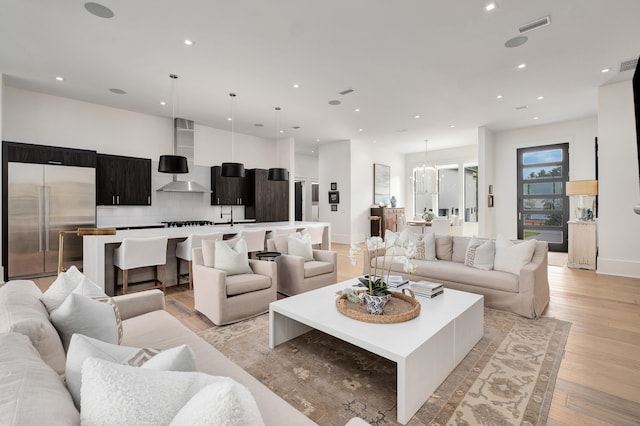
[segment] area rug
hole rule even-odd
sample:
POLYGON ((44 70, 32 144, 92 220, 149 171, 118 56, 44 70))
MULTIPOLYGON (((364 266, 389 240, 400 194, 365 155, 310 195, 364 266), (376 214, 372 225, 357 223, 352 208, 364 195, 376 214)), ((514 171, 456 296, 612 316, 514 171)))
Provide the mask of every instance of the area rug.
MULTIPOLYGON (((318 331, 312 331, 270 350, 268 346, 268 313, 255 318, 228 326, 214 327, 198 334, 207 341, 319 425, 344 425, 351 417, 358 416, 373 425, 396 425, 396 367, 394 363, 318 331)), ((541 425, 546 423, 556 378, 571 324, 550 318, 530 320, 509 313, 485 308, 484 336, 480 341, 440 386, 410 421, 409 425, 541 425)))

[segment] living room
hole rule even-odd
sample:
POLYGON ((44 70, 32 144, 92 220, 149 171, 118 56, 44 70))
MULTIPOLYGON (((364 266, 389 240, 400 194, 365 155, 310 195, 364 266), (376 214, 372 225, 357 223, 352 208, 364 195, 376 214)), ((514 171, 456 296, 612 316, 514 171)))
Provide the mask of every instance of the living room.
MULTIPOLYGON (((48 33, 38 31, 42 21, 64 22, 70 15, 79 20, 89 15, 79 4, 76 11, 49 9, 46 5, 33 16, 11 1, 2 6, 2 39, 25 44, 25 55, 50 66, 46 71, 33 71, 7 55, 18 48, 3 42, 0 70, 0 132, 3 140, 89 150, 152 159, 152 205, 147 207, 97 207, 97 226, 220 217, 227 211, 212 205, 206 195, 168 194, 154 191, 170 180, 172 176, 156 172, 158 156, 169 153, 172 147, 173 122, 169 104, 160 107, 160 100, 167 101, 170 87, 169 72, 181 74, 176 116, 195 119, 192 176, 208 178, 209 167, 231 160, 243 163, 246 168, 288 168, 291 177, 318 183, 320 221, 331 223, 332 242, 339 253, 339 281, 361 274, 361 266, 352 269, 347 257, 349 243, 362 243, 371 228, 368 218, 374 195, 373 164, 390 166, 390 193, 412 214, 416 213, 410 173, 427 159, 439 165, 478 165, 478 236, 493 238, 500 234, 514 240, 517 236, 517 149, 569 143, 570 180, 599 180, 597 271, 570 270, 566 266, 550 266, 551 303, 545 315, 573 322, 568 348, 568 359, 549 420, 570 424, 579 420, 623 424, 636 415, 640 402, 631 393, 638 388, 640 365, 624 354, 638 350, 637 299, 640 284, 640 218, 632 207, 640 202, 631 71, 618 71, 619 61, 636 58, 638 53, 620 41, 640 38, 632 18, 639 5, 629 0, 601 11, 603 26, 595 30, 571 30, 566 20, 554 20, 568 9, 576 11, 574 26, 593 21, 594 10, 604 5, 497 5, 513 14, 513 8, 528 18, 510 22, 514 34, 498 31, 486 37, 499 42, 499 55, 468 54, 450 62, 430 63, 438 71, 424 78, 450 83, 451 98, 421 86, 418 95, 402 77, 421 73, 401 67, 404 55, 415 54, 388 44, 405 42, 408 36, 392 36, 431 25, 434 33, 420 34, 431 42, 423 51, 455 50, 448 43, 434 43, 441 38, 444 23, 425 25, 424 17, 406 27, 401 20, 410 15, 414 4, 393 19, 393 26, 377 13, 383 10, 364 3, 348 7, 349 13, 339 20, 343 28, 360 26, 376 34, 385 56, 362 56, 359 71, 371 70, 380 81, 388 79, 402 89, 399 96, 386 86, 369 106, 385 105, 391 126, 376 134, 346 109, 357 106, 349 97, 374 90, 376 81, 364 80, 359 87, 351 69, 348 82, 338 78, 352 51, 340 51, 309 63, 325 71, 313 79, 326 80, 319 98, 301 96, 304 85, 282 96, 282 134, 276 135, 273 106, 281 105, 278 91, 286 92, 282 82, 292 80, 298 69, 309 74, 313 66, 283 65, 289 61, 295 62, 294 48, 281 56, 276 48, 260 56, 260 66, 238 66, 214 76, 213 69, 197 70, 186 64, 201 54, 139 45, 132 54, 111 59, 105 64, 81 49, 83 60, 59 61, 56 57, 73 49, 72 43, 57 51, 37 46, 48 33), (539 63, 528 61, 529 75, 518 83, 525 88, 514 100, 497 100, 494 85, 484 91, 482 76, 496 72, 497 79, 510 79, 502 64, 515 64, 536 47, 539 63), (523 47, 505 48, 503 42, 516 33, 518 24, 551 13, 552 25, 566 25, 560 34, 545 35, 545 28, 529 34, 529 41, 523 47), (476 106, 480 97, 487 110, 499 109, 515 126, 470 118, 461 92, 468 92, 476 106), (230 77, 237 68, 259 73, 262 66, 269 77, 260 77, 266 87, 272 72, 284 75, 277 88, 263 93, 257 83, 230 77), (565 85, 573 92, 573 80, 598 81, 576 97, 583 107, 564 111, 570 94, 554 100, 553 92, 565 85), (152 52, 176 62, 157 68, 153 77, 137 71, 138 59, 152 52), (581 55, 597 57, 586 62, 582 72, 563 71, 561 57, 577 50, 581 55), (92 74, 85 69, 92 61, 113 72, 114 80, 104 79, 94 85, 80 77, 92 74), (553 68, 558 72, 557 81, 544 88, 533 74, 535 68, 553 68), (321 104, 328 111, 317 122, 297 113, 309 104, 321 104), (611 362, 622 366, 594 385, 586 376, 611 362), (229 111, 227 92, 237 90, 234 133, 226 119, 229 111), (554 37, 567 34, 592 34, 583 42, 572 39, 564 45, 554 37), (334 211, 326 196, 336 182, 341 200, 334 211), (11 20, 25 24, 34 34, 32 38, 12 30, 11 20), (618 418, 602 407, 610 400, 626 414, 618 418), (207 79, 220 81, 215 89, 198 87, 193 81, 207 79), (442 79, 449 69, 470 67, 458 78, 442 79), (129 94, 147 98, 145 109, 126 100, 129 94), (343 95, 327 89, 351 84, 356 92, 343 95), (118 86, 122 68, 134 81, 118 86), (123 96, 105 89, 122 86, 129 93, 123 96), (217 98, 205 106, 191 101, 197 98, 217 98), (50 83, 58 72, 67 74, 66 81, 50 83), (477 77, 468 62, 483 63, 477 77), (344 102, 340 110, 326 102, 334 98, 344 102), (579 395, 581 407, 572 404, 571 395, 579 395), (514 109, 527 103, 530 113, 514 109), (406 103, 399 118, 392 113, 406 103), (459 108, 459 115, 439 113, 459 108), (429 152, 425 156, 424 139, 429 139, 429 152), (370 22, 357 17, 363 9, 370 22), (558 48, 544 51, 537 43, 558 48), (391 63, 379 73, 379 62, 391 63), (500 61, 500 71, 487 63, 500 61), (151 85, 136 93, 146 79, 151 85), (611 66, 610 74, 601 73, 603 66, 611 66), (485 201, 491 195, 495 198, 491 207, 485 201), (420 105, 422 118, 413 116, 420 105)), ((237 9, 224 11, 235 18, 224 26, 231 47, 207 47, 206 56, 219 49, 221 63, 243 55, 237 46, 249 44, 232 24, 262 28, 268 20, 244 18, 237 9)), ((205 326, 193 311, 189 292, 169 294, 166 308, 185 322, 205 326)), ((79 32, 93 41, 111 37, 106 20, 84 22, 79 32)), ((275 21, 292 40, 304 36, 306 24, 275 21)), ((422 14, 443 13, 443 5, 418 8, 422 14)), ((141 32, 136 26, 117 27, 123 37, 141 32)), ((327 5, 322 14, 340 14, 344 4, 327 5)), ((234 207, 234 219, 244 219, 244 207, 234 207)), ((445 16, 460 18, 455 29, 464 26, 464 13, 445 16)), ((197 25, 214 26, 200 14, 197 25)), ((191 47, 204 49, 204 36, 191 47)), ((162 22, 170 27, 173 21, 163 14, 162 22)), ((301 14, 311 22, 312 10, 301 14)), ((465 1, 464 8, 482 7, 465 1)), ((290 217, 294 211, 293 196, 289 207, 290 217)), ((478 18, 481 13, 469 12, 468 17, 478 18)), ((289 180, 290 193, 294 190, 294 179, 289 180)), ((466 34, 471 39, 481 33, 466 34)))

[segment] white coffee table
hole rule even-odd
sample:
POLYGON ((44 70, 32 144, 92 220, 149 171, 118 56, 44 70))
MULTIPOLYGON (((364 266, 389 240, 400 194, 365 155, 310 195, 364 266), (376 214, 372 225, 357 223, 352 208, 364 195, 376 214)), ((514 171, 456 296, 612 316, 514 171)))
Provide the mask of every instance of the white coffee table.
POLYGON ((319 330, 397 363, 397 421, 403 424, 407 423, 437 388, 482 337, 484 321, 483 296, 445 288, 444 293, 432 299, 417 297, 421 304, 421 311, 418 317, 406 322, 390 324, 373 324, 352 319, 340 313, 335 306, 336 292, 357 283, 354 279, 279 300, 270 304, 270 349, 314 329, 319 330))

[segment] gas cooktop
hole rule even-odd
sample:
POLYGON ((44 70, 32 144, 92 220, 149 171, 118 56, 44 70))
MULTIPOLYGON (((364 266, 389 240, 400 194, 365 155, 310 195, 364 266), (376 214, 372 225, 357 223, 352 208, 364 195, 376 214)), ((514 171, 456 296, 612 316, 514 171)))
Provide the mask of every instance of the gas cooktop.
POLYGON ((215 224, 211 221, 205 220, 187 220, 185 221, 171 221, 161 222, 167 227, 177 227, 198 226, 204 226, 211 225, 215 224))

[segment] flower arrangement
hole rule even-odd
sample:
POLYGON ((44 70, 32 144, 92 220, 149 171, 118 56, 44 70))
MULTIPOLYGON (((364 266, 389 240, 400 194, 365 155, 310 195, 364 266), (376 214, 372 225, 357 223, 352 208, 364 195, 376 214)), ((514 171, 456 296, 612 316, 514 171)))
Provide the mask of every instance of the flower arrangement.
MULTIPOLYGON (((392 265, 394 261, 399 260, 403 261, 403 270, 407 273, 413 275, 416 271, 416 265, 408 260, 414 256, 414 250, 411 244, 399 245, 397 241, 387 247, 387 243, 384 242, 382 238, 377 236, 366 239, 367 257, 367 262, 369 273, 364 281, 361 279, 361 286, 368 286, 368 294, 372 296, 382 296, 390 294, 386 280, 390 274, 392 265), (387 263, 387 249, 394 247, 402 247, 403 255, 393 254, 387 263), (382 258, 381 265, 379 265, 379 257, 376 252, 381 249, 385 254, 382 258), (375 256, 373 267, 371 256, 373 252, 375 256), (388 262, 388 269, 385 268, 388 262)), ((352 244, 349 253, 351 264, 355 266, 361 249, 359 245, 352 244)))

